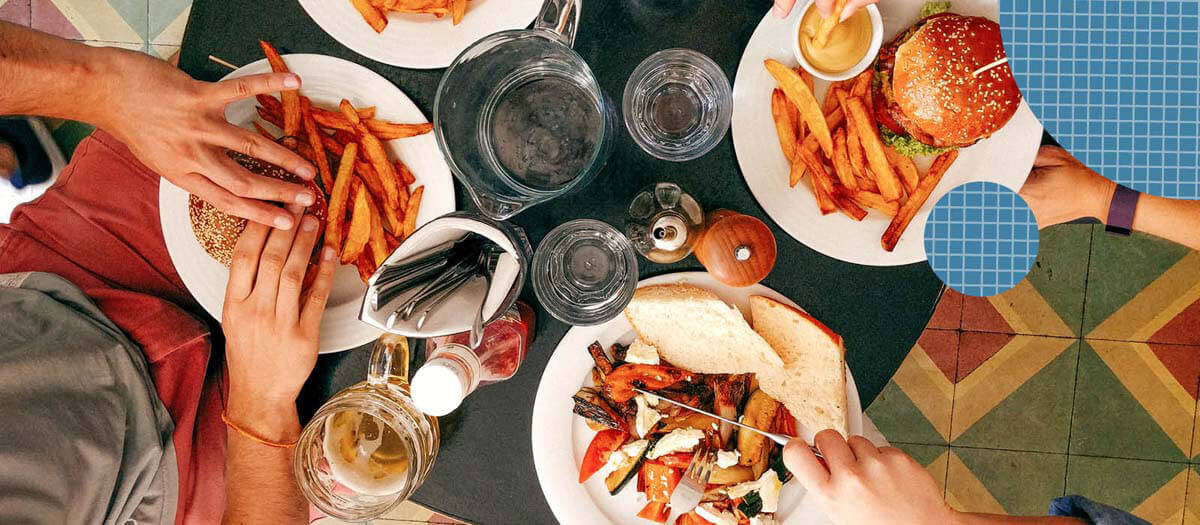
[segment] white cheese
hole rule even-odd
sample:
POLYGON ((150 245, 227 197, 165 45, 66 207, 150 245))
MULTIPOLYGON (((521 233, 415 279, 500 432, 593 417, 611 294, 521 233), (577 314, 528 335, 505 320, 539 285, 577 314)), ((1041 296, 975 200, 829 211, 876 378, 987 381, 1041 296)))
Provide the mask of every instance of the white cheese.
POLYGON ((661 438, 647 456, 648 459, 656 459, 662 456, 676 452, 684 452, 689 451, 696 447, 705 435, 703 431, 692 428, 681 428, 672 431, 661 438))
POLYGON ((736 450, 731 451, 719 450, 716 455, 716 465, 721 468, 728 468, 738 463, 740 452, 736 450))
POLYGON ((598 472, 602 478, 623 467, 636 460, 648 445, 648 440, 638 440, 625 445, 610 454, 606 463, 598 472))
POLYGON ((751 492, 757 491, 762 501, 762 512, 777 512, 782 484, 773 470, 767 469, 758 480, 745 482, 727 488, 726 492, 730 499, 740 498, 751 492))
POLYGON ((641 439, 625 445, 619 450, 627 456, 633 458, 639 457, 648 445, 648 441, 644 439, 641 439))
POLYGON ((703 519, 715 525, 737 525, 738 521, 737 517, 731 513, 715 509, 711 504, 701 504, 694 508, 695 513, 703 519))
POLYGON ((755 516, 750 517, 750 525, 776 525, 776 521, 774 520, 773 516, 767 516, 762 513, 755 516))
POLYGON ((646 395, 638 394, 635 399, 637 410, 635 421, 635 427, 638 437, 645 437, 655 426, 662 418, 662 414, 650 407, 646 395))
POLYGON ((628 348, 625 357, 625 361, 629 363, 652 365, 660 365, 660 359, 657 351, 655 347, 637 338, 628 348))

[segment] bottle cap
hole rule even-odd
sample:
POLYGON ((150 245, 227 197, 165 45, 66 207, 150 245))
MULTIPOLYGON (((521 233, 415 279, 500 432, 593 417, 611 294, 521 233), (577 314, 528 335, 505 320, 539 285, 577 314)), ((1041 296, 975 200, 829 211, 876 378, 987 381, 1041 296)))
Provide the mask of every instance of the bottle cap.
POLYGON ((446 360, 432 360, 416 371, 410 386, 413 402, 420 411, 430 416, 439 417, 448 414, 458 408, 469 391, 467 385, 467 378, 462 368, 452 361, 446 360))

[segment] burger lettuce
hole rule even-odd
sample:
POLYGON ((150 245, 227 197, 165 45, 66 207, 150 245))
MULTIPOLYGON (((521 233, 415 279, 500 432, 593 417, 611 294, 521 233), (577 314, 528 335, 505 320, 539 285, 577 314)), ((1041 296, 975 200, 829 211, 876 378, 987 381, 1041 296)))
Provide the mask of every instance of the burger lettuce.
POLYGON ((909 157, 938 155, 955 148, 949 147, 937 147, 926 144, 910 136, 906 135, 902 136, 895 133, 883 126, 879 126, 879 130, 883 143, 901 154, 909 157))
POLYGON ((947 1, 929 1, 924 4, 921 11, 920 18, 926 18, 933 15, 942 13, 949 12, 951 8, 951 2, 947 1))

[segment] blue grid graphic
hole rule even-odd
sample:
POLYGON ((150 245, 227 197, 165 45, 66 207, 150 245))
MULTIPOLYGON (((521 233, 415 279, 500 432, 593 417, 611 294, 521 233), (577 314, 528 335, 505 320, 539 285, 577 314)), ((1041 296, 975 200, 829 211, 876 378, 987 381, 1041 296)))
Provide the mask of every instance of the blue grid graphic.
POLYGON ((1200 43, 1200 0, 1000 0, 1000 24, 1011 67, 1025 98, 1048 130, 1061 144, 1084 163, 1114 181, 1144 192, 1171 198, 1200 199, 1200 43))
POLYGON ((988 182, 973 182, 956 187, 940 199, 932 210, 925 228, 925 247, 929 263, 935 272, 948 286, 966 295, 989 296, 1007 291, 1023 279, 1032 267, 1037 255, 1039 239, 1038 229, 1032 212, 1020 196, 999 184, 988 182))

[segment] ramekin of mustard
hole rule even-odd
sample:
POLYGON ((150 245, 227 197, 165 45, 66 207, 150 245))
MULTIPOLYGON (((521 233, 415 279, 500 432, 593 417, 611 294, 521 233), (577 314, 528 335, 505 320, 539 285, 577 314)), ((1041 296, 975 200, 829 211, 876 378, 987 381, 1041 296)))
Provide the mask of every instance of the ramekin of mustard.
POLYGON ((795 19, 794 29, 790 34, 793 51, 801 66, 815 77, 830 81, 841 81, 858 75, 873 63, 882 44, 883 30, 882 18, 876 6, 872 4, 858 10, 847 19, 834 27, 826 44, 821 47, 813 40, 822 18, 814 0, 810 0, 803 5, 795 19))

